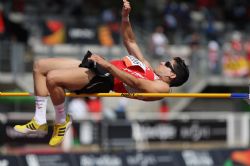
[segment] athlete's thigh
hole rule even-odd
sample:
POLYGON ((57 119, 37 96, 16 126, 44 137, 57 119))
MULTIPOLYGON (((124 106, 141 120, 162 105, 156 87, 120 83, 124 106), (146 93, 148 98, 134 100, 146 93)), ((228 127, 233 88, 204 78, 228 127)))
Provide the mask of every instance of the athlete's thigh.
POLYGON ((87 85, 90 81, 95 75, 92 71, 86 68, 71 68, 69 69, 62 69, 54 70, 48 73, 47 77, 49 77, 46 79, 51 79, 51 78, 55 80, 57 84, 58 84, 66 89, 71 90, 78 90, 82 88, 87 85))
POLYGON ((80 60, 69 58, 49 58, 45 59, 41 59, 35 62, 34 66, 36 67, 34 68, 38 68, 39 72, 45 74, 52 70, 63 69, 73 68, 77 68, 81 62, 80 60))

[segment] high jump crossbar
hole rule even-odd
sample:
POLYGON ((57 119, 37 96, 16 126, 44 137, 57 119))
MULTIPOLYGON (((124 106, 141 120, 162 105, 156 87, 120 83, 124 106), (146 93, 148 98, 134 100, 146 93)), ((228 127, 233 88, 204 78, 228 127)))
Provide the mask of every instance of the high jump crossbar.
MULTIPOLYGON (((157 97, 176 98, 222 98, 241 99, 250 99, 250 94, 248 93, 101 93, 85 94, 65 93, 65 96, 68 97, 127 97, 131 98, 150 97, 157 97)), ((0 92, 0 97, 17 97, 17 96, 21 97, 28 96, 34 96, 34 94, 27 92, 0 92)))

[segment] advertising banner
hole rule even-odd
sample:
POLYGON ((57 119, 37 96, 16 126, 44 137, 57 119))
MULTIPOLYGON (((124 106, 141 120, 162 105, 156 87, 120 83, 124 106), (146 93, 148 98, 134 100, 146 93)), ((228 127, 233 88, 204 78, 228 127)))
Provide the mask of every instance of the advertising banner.
POLYGON ((104 152, 96 153, 73 153, 51 154, 29 154, 21 156, 12 156, 4 155, 0 156, 0 166, 246 166, 250 165, 250 149, 225 149, 203 150, 197 150, 187 149, 185 150, 162 150, 140 151, 119 151, 111 153, 104 152))
POLYGON ((141 121, 133 123, 133 128, 135 140, 146 140, 154 142, 165 141, 187 141, 191 142, 206 141, 226 141, 227 137, 227 125, 226 120, 183 120, 185 121, 177 120, 173 120, 169 121, 141 121))
MULTIPOLYGON (((109 141, 115 141, 124 140, 133 142, 136 141, 161 142, 168 141, 182 142, 185 141, 191 142, 208 141, 227 141, 227 124, 226 120, 187 120, 183 121, 179 120, 163 121, 128 121, 124 122, 120 121, 114 122, 101 122, 92 121, 74 122, 72 126, 73 130, 74 137, 74 143, 83 145, 90 144, 103 144, 103 141, 107 141, 112 144, 113 143, 109 141)), ((49 141, 53 131, 53 126, 52 122, 49 122, 49 129, 48 134, 44 136, 32 135, 25 135, 17 132, 12 128, 16 124, 23 124, 27 121, 8 121, 4 124, 0 124, 0 130, 2 134, 0 138, 0 144, 2 143, 14 145, 35 144, 47 144, 49 141)))
POLYGON ((88 44, 97 44, 100 42, 98 41, 97 28, 95 27, 77 26, 68 26, 67 29, 67 42, 70 43, 83 44, 81 43, 88 44))
POLYGON ((74 160, 70 154, 46 154, 40 155, 32 154, 28 154, 26 155, 21 157, 21 160, 24 166, 72 166, 77 165, 74 162, 74 160))
POLYGON ((148 152, 125 152, 115 153, 93 154, 78 154, 74 155, 76 156, 77 165, 82 166, 164 166, 171 165, 180 166, 184 166, 183 160, 181 158, 180 153, 173 151, 167 151, 169 152, 163 151, 152 151, 148 152))

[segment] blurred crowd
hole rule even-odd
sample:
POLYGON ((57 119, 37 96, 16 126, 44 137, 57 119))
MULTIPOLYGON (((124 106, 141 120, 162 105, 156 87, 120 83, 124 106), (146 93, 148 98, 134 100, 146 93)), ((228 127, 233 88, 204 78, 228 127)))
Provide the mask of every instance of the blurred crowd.
MULTIPOLYGON (((236 1, 232 0, 192 0, 188 1, 164 0, 156 0, 154 1, 146 0, 142 2, 131 0, 133 11, 131 15, 131 19, 134 24, 138 25, 144 29, 152 32, 154 29, 160 25, 162 26, 170 44, 179 44, 188 42, 194 32, 202 35, 202 42, 213 40, 218 41, 220 44, 224 39, 222 34, 235 30, 247 31, 249 27, 250 9, 250 3, 246 0, 240 0, 236 1)), ((120 22, 120 14, 121 2, 116 1, 80 0, 53 0, 36 1, 28 0, 4 0, 0 2, 0 33, 4 33, 6 31, 8 37, 15 35, 18 38, 20 34, 24 36, 26 31, 27 38, 29 38, 37 33, 46 33, 44 22, 50 20, 57 21, 64 25, 67 30, 71 25, 79 26, 84 26, 80 24, 85 24, 85 26, 94 26, 102 24, 108 25, 109 31, 113 32, 117 30, 118 26, 111 23, 120 22), (23 29, 22 33, 20 33, 20 29, 23 29)), ((55 25, 52 29, 50 24, 49 26, 51 31, 57 29, 55 25)), ((25 37, 21 38, 25 41, 25 37)))
MULTIPOLYGON (((232 77, 244 77, 248 76, 249 70, 249 39, 250 3, 246 0, 196 0, 186 1, 162 0, 139 2, 131 0, 133 11, 131 15, 131 20, 136 27, 145 30, 149 36, 148 41, 144 44, 149 50, 152 58, 158 59, 167 58, 173 56, 183 56, 190 61, 190 65, 196 67, 195 71, 200 72, 200 66, 207 66, 210 70, 210 74, 221 74, 232 77), (207 63, 203 65, 204 58, 207 63)), ((40 44, 51 45, 64 43, 73 44, 98 44, 109 47, 120 43, 119 28, 121 3, 114 1, 107 2, 94 0, 90 1, 75 0, 71 1, 65 0, 57 0, 53 1, 49 0, 40 1, 12 0, 7 1, 5 0, 0 2, 0 39, 22 42, 28 45, 40 44)))
POLYGON ((234 31, 221 43, 216 40, 209 40, 206 44, 202 44, 201 40, 202 36, 198 33, 194 33, 188 41, 186 45, 176 46, 169 44, 169 40, 167 36, 163 32, 163 27, 157 27, 155 32, 151 36, 151 40, 149 45, 152 53, 152 58, 161 60, 172 57, 177 56, 181 56, 187 59, 188 62, 194 72, 201 75, 218 75, 228 77, 237 78, 247 78, 250 73, 250 41, 248 36, 243 36, 247 34, 239 31, 234 31))
POLYGON ((71 98, 68 102, 68 111, 75 120, 92 119, 96 120, 98 121, 102 119, 107 120, 115 120, 120 119, 118 120, 123 120, 127 119, 126 110, 126 106, 128 102, 128 99, 124 98, 119 98, 117 104, 112 104, 115 105, 113 108, 107 107, 107 106, 103 104, 103 100, 99 97, 85 97, 83 98, 71 98))
POLYGON ((199 0, 186 2, 180 1, 163 0, 161 5, 159 4, 151 9, 156 11, 152 17, 155 18, 153 25, 154 28, 150 38, 149 46, 153 58, 160 59, 165 59, 174 56, 181 56, 187 59, 194 72, 205 75, 210 74, 218 74, 229 77, 248 77, 250 68, 249 53, 249 30, 250 10, 250 3, 244 0, 238 1, 209 0, 199 0))

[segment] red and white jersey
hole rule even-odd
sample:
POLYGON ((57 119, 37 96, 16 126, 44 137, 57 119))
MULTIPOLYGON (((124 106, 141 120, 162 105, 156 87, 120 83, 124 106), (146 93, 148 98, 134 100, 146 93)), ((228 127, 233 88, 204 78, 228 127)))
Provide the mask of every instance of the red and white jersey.
MULTIPOLYGON (((139 60, 133 56, 129 55, 130 56, 126 56, 121 60, 117 60, 111 61, 111 63, 121 70, 134 76, 134 77, 149 80, 156 80, 160 78, 148 67, 139 60)), ((120 93, 130 93, 139 92, 139 90, 135 88, 129 86, 121 81, 117 78, 115 76, 114 81, 114 91, 120 93)))

